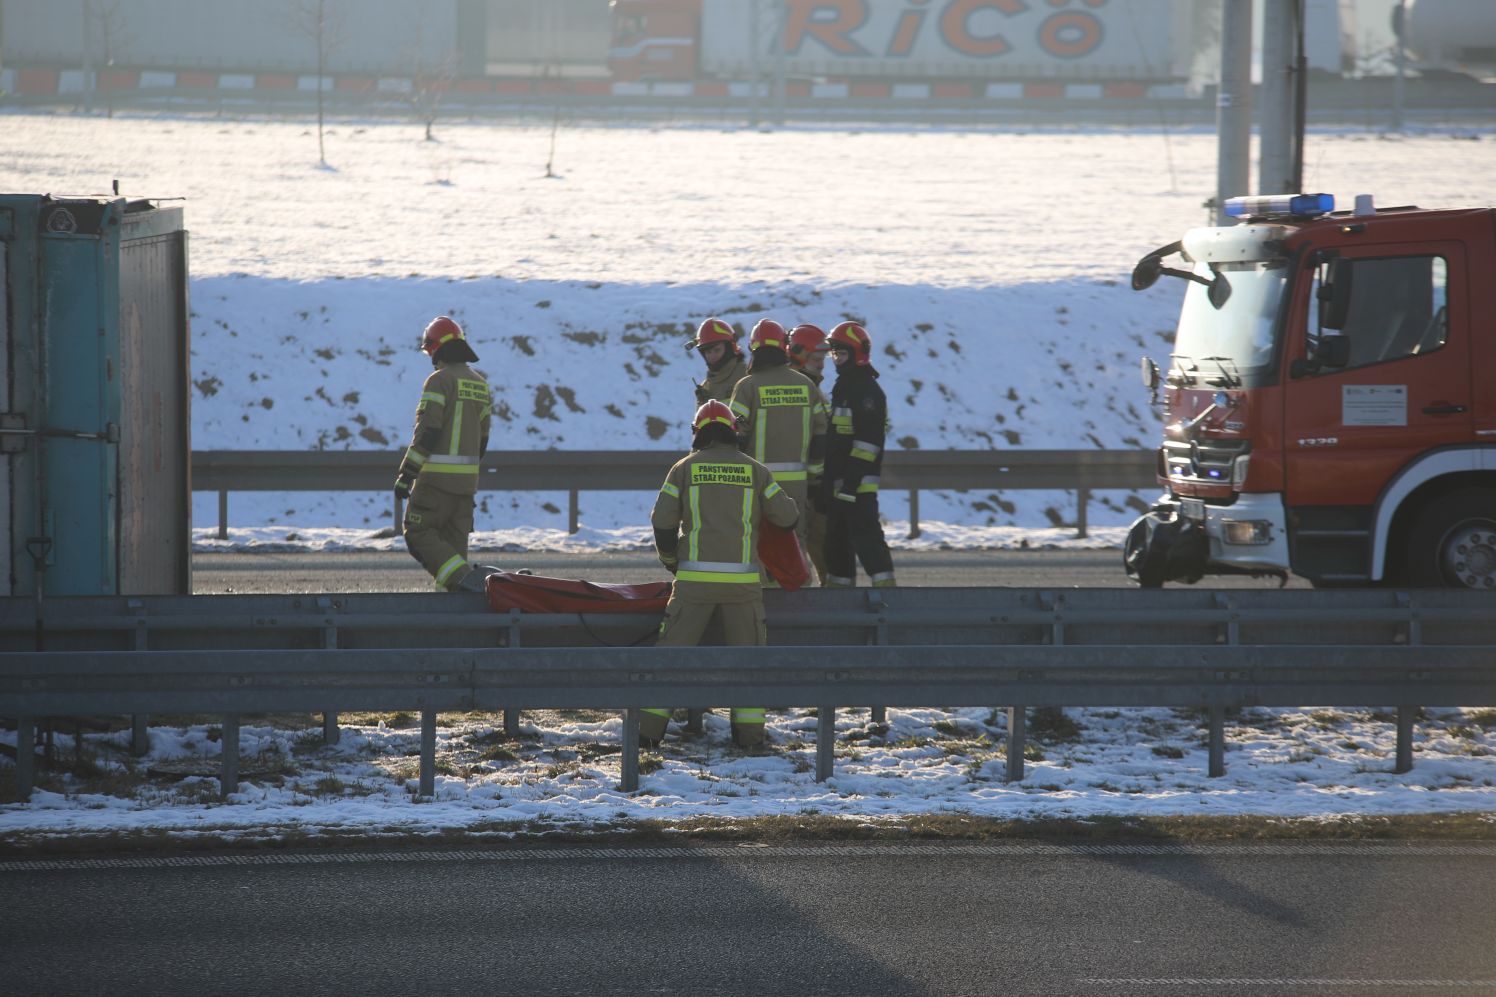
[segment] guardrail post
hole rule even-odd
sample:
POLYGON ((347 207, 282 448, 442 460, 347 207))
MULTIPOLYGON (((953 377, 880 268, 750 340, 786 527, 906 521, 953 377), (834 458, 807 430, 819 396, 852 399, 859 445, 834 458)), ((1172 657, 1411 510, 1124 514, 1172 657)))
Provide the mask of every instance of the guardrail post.
POLYGON ((518 738, 520 731, 520 711, 516 709, 508 708, 503 710, 503 727, 506 738, 518 738))
POLYGON ((337 712, 328 712, 323 713, 323 736, 324 744, 329 746, 337 744, 340 740, 340 731, 337 712))
POLYGON ((624 792, 631 793, 638 791, 639 771, 639 730, 640 708, 630 707, 623 710, 623 722, 620 789, 624 792))
POLYGON ((218 540, 228 540, 228 490, 220 489, 218 493, 218 540))
POLYGON ((240 719, 238 714, 225 714, 222 718, 221 747, 221 796, 226 799, 238 790, 240 738, 240 719))
POLYGON ((704 729, 704 716, 707 711, 703 708, 690 708, 688 711, 688 717, 686 727, 687 732, 695 734, 701 734, 704 729))
POLYGON ((149 736, 148 731, 149 715, 143 714, 134 714, 131 718, 131 738, 130 753, 135 757, 141 757, 149 752, 149 736))
POLYGON ((875 726, 883 728, 887 728, 886 706, 874 706, 870 708, 870 723, 875 726))
POLYGON ((21 801, 29 801, 34 788, 35 766, 35 718, 30 716, 19 716, 17 720, 16 784, 17 794, 21 801))
POLYGON ((823 782, 830 778, 833 773, 834 761, 836 706, 823 706, 818 709, 815 782, 823 782))
POLYGON ((919 522, 919 491, 912 488, 909 492, 909 528, 908 539, 917 539, 922 534, 919 522))
POLYGON ((1395 763, 1394 774, 1405 774, 1413 769, 1413 739, 1414 723, 1417 707, 1407 706, 1399 706, 1397 710, 1395 763))
POLYGON ((1084 539, 1088 537, 1088 504, 1090 497, 1090 488, 1077 488, 1077 538, 1084 539))
POLYGON ((1024 778, 1025 770, 1024 754, 1026 743, 1026 707, 1018 706, 1010 706, 1007 710, 1007 729, 1005 782, 1018 782, 1024 778))
POLYGON ((1208 711, 1208 776, 1212 778, 1223 777, 1225 773, 1224 758, 1224 724, 1225 706, 1209 706, 1208 711))
POLYGON ((568 519, 569 525, 568 530, 569 534, 576 534, 579 530, 579 491, 573 488, 569 493, 569 502, 568 519))
POLYGON ((425 798, 434 797, 435 758, 436 727, 437 715, 435 710, 423 710, 421 714, 419 794, 425 798))

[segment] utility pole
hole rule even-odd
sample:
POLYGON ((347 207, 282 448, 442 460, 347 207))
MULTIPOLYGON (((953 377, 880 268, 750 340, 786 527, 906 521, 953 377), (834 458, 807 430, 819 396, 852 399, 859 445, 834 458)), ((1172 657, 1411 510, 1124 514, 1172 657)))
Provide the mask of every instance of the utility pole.
POLYGON ((1223 0, 1221 34, 1221 69, 1217 97, 1218 167, 1214 210, 1217 225, 1232 225, 1235 221, 1224 214, 1224 206, 1226 198, 1249 194, 1252 126, 1251 71, 1253 0, 1223 0))
POLYGON ((1391 129, 1400 132, 1404 124, 1406 60, 1405 35, 1406 17, 1406 0, 1399 0, 1393 12, 1395 73, 1393 89, 1393 107, 1391 129))
POLYGON ((1298 193, 1293 177, 1294 150, 1299 135, 1295 99, 1298 74, 1297 29, 1302 17, 1302 0, 1263 0, 1262 81, 1260 92, 1260 119, 1259 168, 1257 194, 1298 193))
POLYGON ((91 0, 82 0, 82 31, 81 35, 82 45, 83 98, 85 112, 91 111, 94 86, 94 71, 92 33, 93 23, 93 5, 91 0))
POLYGON ((760 91, 763 75, 761 66, 760 51, 762 41, 761 30, 761 0, 749 0, 749 20, 750 94, 750 106, 749 127, 756 129, 760 122, 760 91))
POLYGON ((785 51, 788 13, 788 0, 775 0, 775 27, 773 33, 774 55, 773 99, 775 120, 778 127, 783 127, 786 115, 786 55, 785 51))

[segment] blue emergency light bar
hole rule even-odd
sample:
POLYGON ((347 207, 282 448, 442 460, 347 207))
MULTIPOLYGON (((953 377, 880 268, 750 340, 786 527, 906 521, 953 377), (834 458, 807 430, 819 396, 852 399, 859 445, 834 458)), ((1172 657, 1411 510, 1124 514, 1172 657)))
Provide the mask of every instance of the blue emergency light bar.
POLYGON ((1232 217, 1253 217, 1283 215, 1302 217, 1314 217, 1334 211, 1335 199, 1331 193, 1234 197, 1226 200, 1224 206, 1225 214, 1232 217))
POLYGON ((1273 214, 1290 214, 1301 219, 1311 219, 1334 211, 1334 195, 1272 195, 1255 198, 1228 198, 1225 202, 1225 212, 1234 219, 1269 216, 1273 214))

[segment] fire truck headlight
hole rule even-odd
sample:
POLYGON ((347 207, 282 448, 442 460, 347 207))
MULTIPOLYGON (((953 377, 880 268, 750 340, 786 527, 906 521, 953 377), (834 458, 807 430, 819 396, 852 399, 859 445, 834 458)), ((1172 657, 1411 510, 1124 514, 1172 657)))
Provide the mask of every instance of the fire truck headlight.
POLYGON ((1224 543, 1238 545, 1265 545, 1272 542, 1272 523, 1266 520, 1249 520, 1245 521, 1225 520, 1222 525, 1224 543))

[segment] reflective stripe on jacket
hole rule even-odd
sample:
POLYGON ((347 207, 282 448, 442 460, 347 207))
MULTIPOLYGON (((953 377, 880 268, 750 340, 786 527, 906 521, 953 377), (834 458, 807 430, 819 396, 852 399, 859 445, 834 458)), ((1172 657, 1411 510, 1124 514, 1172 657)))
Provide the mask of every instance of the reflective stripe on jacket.
POLYGON ((785 365, 777 365, 753 370, 734 389, 730 406, 738 418, 745 451, 769 468, 776 479, 782 482, 806 480, 810 476, 820 474, 819 458, 815 467, 810 466, 811 441, 827 432, 827 420, 818 389, 806 376, 785 365))
POLYGON ((456 494, 474 494, 477 488, 481 448, 489 433, 491 401, 489 385, 483 376, 466 365, 459 363, 442 365, 427 378, 418 404, 412 440, 401 466, 401 475, 416 476, 430 487, 456 494))
POLYGON ((784 528, 794 524, 800 511, 764 466, 727 444, 716 444, 693 452, 673 466, 661 488, 651 516, 654 529, 679 533, 676 595, 692 601, 749 601, 760 596, 759 563, 757 557, 758 524, 762 517, 784 528))

